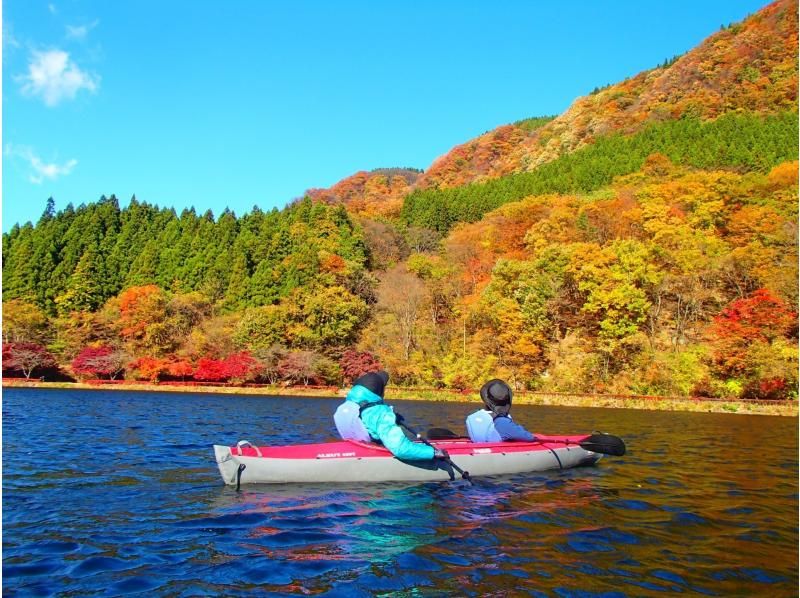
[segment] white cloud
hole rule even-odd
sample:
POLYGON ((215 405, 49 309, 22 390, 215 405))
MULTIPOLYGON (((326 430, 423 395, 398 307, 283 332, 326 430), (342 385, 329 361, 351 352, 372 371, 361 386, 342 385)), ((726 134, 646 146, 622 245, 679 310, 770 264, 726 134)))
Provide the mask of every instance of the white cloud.
POLYGON ((48 5, 48 9, 51 14, 56 15, 58 12, 58 10, 54 3, 49 3, 48 5))
POLYGON ((69 39, 84 40, 87 36, 89 32, 99 24, 99 20, 95 20, 90 23, 74 26, 70 25, 66 25, 66 37, 69 39))
POLYGON ((45 179, 54 180, 59 177, 69 175, 78 162, 76 159, 71 159, 62 164, 52 163, 46 163, 34 152, 32 148, 25 146, 14 146, 7 144, 4 151, 5 155, 19 157, 26 161, 29 165, 31 170, 28 175, 28 179, 31 183, 38 184, 43 183, 45 179))
POLYGON ((3 49, 10 48, 20 48, 21 44, 14 34, 11 25, 7 23, 3 23, 2 30, 2 41, 3 49))
POLYGON ((86 89, 91 92, 95 92, 99 84, 99 76, 83 71, 69 58, 69 53, 57 49, 43 52, 34 51, 28 66, 28 73, 16 78, 23 83, 22 90, 25 94, 41 97, 46 105, 54 106, 65 99, 73 99, 79 90, 86 89))

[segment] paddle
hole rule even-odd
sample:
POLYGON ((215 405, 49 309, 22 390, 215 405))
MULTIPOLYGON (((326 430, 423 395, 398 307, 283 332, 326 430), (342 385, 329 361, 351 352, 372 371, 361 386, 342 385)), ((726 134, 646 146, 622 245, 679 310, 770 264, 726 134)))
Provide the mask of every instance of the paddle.
MULTIPOLYGON (((397 424, 404 428, 423 443, 435 449, 435 448, 431 443, 410 427, 403 421, 402 416, 398 417, 397 424)), ((444 460, 449 463, 454 470, 461 474, 462 478, 468 481, 471 485, 475 485, 469 473, 461 468, 451 460, 449 456, 444 459, 444 460)))
MULTIPOLYGON (((623 456, 627 450, 623 440, 616 436, 607 433, 595 432, 590 436, 579 442, 562 439, 550 439, 545 436, 537 437, 537 441, 541 442, 567 444, 577 444, 586 450, 599 453, 616 456, 623 456)), ((431 428, 427 434, 428 438, 435 440, 456 439, 457 435, 448 429, 442 428, 431 428)))
POLYGON ((599 432, 595 432, 588 438, 580 442, 580 446, 587 450, 615 456, 623 456, 626 452, 626 446, 624 442, 621 438, 610 434, 599 432))
POLYGON ((616 456, 621 456, 625 454, 626 448, 624 441, 620 438, 610 434, 599 432, 595 432, 590 436, 581 441, 577 442, 567 439, 550 439, 546 437, 537 437, 537 441, 544 443, 578 444, 582 448, 588 451, 616 456))

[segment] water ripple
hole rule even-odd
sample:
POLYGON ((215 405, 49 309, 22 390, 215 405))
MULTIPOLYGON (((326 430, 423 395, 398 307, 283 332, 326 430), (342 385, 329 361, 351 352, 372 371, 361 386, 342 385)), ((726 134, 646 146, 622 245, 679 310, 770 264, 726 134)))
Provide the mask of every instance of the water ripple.
MULTIPOLYGON (((5 390, 3 400, 3 595, 278 596, 305 594, 320 596, 660 596, 676 594, 794 596, 797 588, 797 421, 779 418, 702 414, 643 413, 637 411, 517 407, 514 417, 530 428, 557 433, 604 429, 626 438, 630 452, 622 458, 604 458, 597 467, 480 479, 474 487, 465 482, 419 484, 246 486, 239 492, 220 483, 209 445, 243 439, 279 443, 325 441, 335 434, 330 416, 337 402, 326 399, 291 399, 293 418, 304 426, 283 431, 281 399, 257 397, 217 397, 142 393, 5 390)), ((407 403, 400 410, 422 428, 429 424, 459 430, 474 405, 407 403)))

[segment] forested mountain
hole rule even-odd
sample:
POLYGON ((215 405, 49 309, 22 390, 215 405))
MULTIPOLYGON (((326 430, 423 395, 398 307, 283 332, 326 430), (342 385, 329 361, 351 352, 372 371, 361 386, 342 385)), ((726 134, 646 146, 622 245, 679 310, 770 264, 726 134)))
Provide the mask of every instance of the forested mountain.
POLYGON ((38 223, 15 227, 3 237, 3 299, 4 375, 61 375, 84 377, 338 383, 379 362, 391 370, 394 382, 475 389, 488 377, 506 378, 518 389, 757 397, 797 397, 798 218, 797 1, 780 0, 739 24, 725 27, 686 55, 580 99, 561 116, 521 120, 458 147, 424 173, 411 169, 386 169, 358 173, 327 190, 315 189, 283 210, 198 215, 193 209, 178 213, 134 200, 122 209, 114 196, 90 204, 60 209, 51 200, 38 223))
POLYGON ((675 162, 705 169, 726 168, 739 172, 758 171, 764 172, 785 161, 798 159, 798 116, 795 110, 770 115, 764 115, 747 112, 728 113, 714 120, 705 121, 695 118, 688 118, 649 125, 640 132, 630 135, 615 134, 599 138, 593 143, 545 164, 530 172, 517 173, 479 183, 449 188, 416 190, 405 197, 401 213, 404 221, 410 225, 423 226, 445 233, 457 222, 473 222, 480 219, 486 212, 507 202, 538 194, 592 191, 610 183, 614 177, 638 171, 652 153, 662 153, 675 162))
POLYGON ((576 100, 566 112, 542 127, 529 131, 518 125, 501 127, 454 149, 433 163, 417 183, 418 188, 451 187, 515 172, 528 171, 613 133, 632 134, 654 123, 683 118, 713 119, 722 114, 739 110, 770 113, 797 107, 797 84, 798 5, 796 0, 778 0, 740 23, 725 28, 712 35, 695 49, 660 66, 576 100))
POLYGON ((555 118, 533 118, 502 126, 456 147, 433 162, 414 184, 413 189, 450 188, 516 173, 531 171, 550 161, 615 134, 627 135, 641 131, 655 124, 682 119, 705 121, 730 112, 770 114, 796 110, 798 79, 797 56, 798 34, 798 0, 778 0, 741 22, 725 27, 682 56, 667 60, 661 65, 577 99, 567 111, 555 118))

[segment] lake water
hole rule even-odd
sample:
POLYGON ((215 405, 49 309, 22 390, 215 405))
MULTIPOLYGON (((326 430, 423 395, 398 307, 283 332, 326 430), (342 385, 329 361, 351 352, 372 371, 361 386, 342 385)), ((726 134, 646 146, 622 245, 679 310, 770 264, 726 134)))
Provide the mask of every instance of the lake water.
MULTIPOLYGON (((333 399, 7 389, 3 391, 3 595, 279 596, 288 594, 332 596, 659 596, 678 594, 724 596, 798 596, 798 422, 795 418, 601 409, 514 406, 514 418, 533 430, 548 433, 610 432, 626 439, 628 455, 604 458, 596 467, 480 479, 473 487, 462 481, 426 484, 243 486, 240 492, 222 484, 210 446, 246 439, 261 445, 333 439, 332 414, 339 401, 333 399)), ((441 425, 462 432, 464 417, 480 405, 396 401, 397 409, 418 429, 441 425)))

